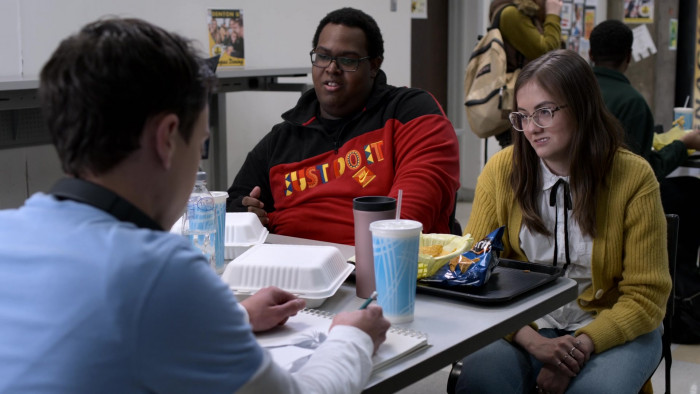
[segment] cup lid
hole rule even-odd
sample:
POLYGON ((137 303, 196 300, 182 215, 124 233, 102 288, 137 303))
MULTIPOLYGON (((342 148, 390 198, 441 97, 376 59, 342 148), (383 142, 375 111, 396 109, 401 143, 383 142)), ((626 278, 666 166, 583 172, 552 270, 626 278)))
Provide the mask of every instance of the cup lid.
POLYGON ((422 230, 422 223, 417 221, 405 219, 390 219, 386 220, 381 220, 370 223, 369 228, 372 233, 390 233, 400 235, 409 235, 417 233, 419 234, 422 230))
POLYGON ((384 211, 391 210, 396 208, 396 199, 392 197, 384 196, 363 196, 361 197, 357 197, 353 199, 353 209, 361 211, 384 211))
POLYGON ((210 191, 215 201, 215 202, 219 203, 221 202, 225 202, 228 197, 228 193, 224 191, 210 191))

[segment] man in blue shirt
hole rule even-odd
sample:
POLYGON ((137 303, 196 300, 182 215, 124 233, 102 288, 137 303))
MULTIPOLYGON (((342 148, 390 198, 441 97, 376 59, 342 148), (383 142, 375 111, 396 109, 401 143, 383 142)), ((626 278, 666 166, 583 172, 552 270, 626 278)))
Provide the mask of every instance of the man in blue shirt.
POLYGON ((181 214, 193 186, 203 143, 209 137, 207 100, 216 80, 210 66, 197 57, 187 40, 137 19, 109 19, 91 23, 61 43, 41 71, 39 94, 47 124, 67 178, 60 180, 48 194, 36 193, 20 208, 0 212, 0 392, 25 393, 360 392, 372 371, 371 355, 383 341, 389 325, 378 306, 337 315, 327 339, 298 374, 292 375, 278 367, 256 342, 253 332, 273 328, 304 307, 303 301, 277 288, 266 288, 239 304, 225 284, 209 268, 203 255, 183 238, 166 232, 181 214))

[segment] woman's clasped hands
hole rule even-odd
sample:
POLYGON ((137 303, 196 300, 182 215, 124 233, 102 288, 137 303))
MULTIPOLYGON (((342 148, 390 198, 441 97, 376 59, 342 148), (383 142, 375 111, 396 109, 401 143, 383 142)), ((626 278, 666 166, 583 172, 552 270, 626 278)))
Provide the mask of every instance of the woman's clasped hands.
POLYGON ((527 351, 544 364, 537 378, 537 388, 539 393, 564 393, 569 384, 570 379, 574 377, 581 371, 585 364, 589 360, 594 348, 592 341, 585 333, 576 337, 566 335, 555 338, 547 338, 540 335, 529 344, 527 351))

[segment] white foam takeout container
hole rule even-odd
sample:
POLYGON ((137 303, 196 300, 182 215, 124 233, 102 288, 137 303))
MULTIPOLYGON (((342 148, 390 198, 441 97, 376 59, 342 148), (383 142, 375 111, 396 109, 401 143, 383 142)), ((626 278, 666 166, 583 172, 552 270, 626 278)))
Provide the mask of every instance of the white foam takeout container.
POLYGON ((226 217, 224 247, 224 259, 229 260, 237 258, 253 246, 264 243, 269 231, 261 223, 257 215, 251 212, 227 212, 226 217))
POLYGON ((221 277, 224 282, 228 284, 239 301, 246 298, 262 288, 269 286, 275 286, 296 295, 305 300, 308 308, 315 308, 321 305, 326 299, 334 294, 353 270, 354 266, 348 263, 339 250, 332 246, 302 245, 261 244, 254 246, 229 263, 221 277))

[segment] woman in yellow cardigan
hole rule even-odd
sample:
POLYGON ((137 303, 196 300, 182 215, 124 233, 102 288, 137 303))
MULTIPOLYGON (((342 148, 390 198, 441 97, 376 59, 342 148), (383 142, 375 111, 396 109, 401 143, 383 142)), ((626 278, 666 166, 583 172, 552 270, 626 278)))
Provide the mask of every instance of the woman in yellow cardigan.
POLYGON ((506 340, 500 340, 465 358, 457 389, 461 393, 529 393, 536 386, 539 392, 558 393, 637 393, 656 368, 661 356, 661 337, 660 328, 671 286, 666 249, 666 226, 657 183, 652 170, 644 159, 622 148, 620 126, 606 110, 595 78, 589 65, 577 53, 567 50, 557 50, 544 55, 526 66, 518 78, 515 89, 515 112, 510 115, 512 127, 519 132, 514 135, 514 145, 499 152, 489 160, 478 180, 471 216, 465 231, 480 239, 499 226, 506 225, 502 256, 563 267, 566 276, 579 282, 578 299, 520 329, 506 340))

